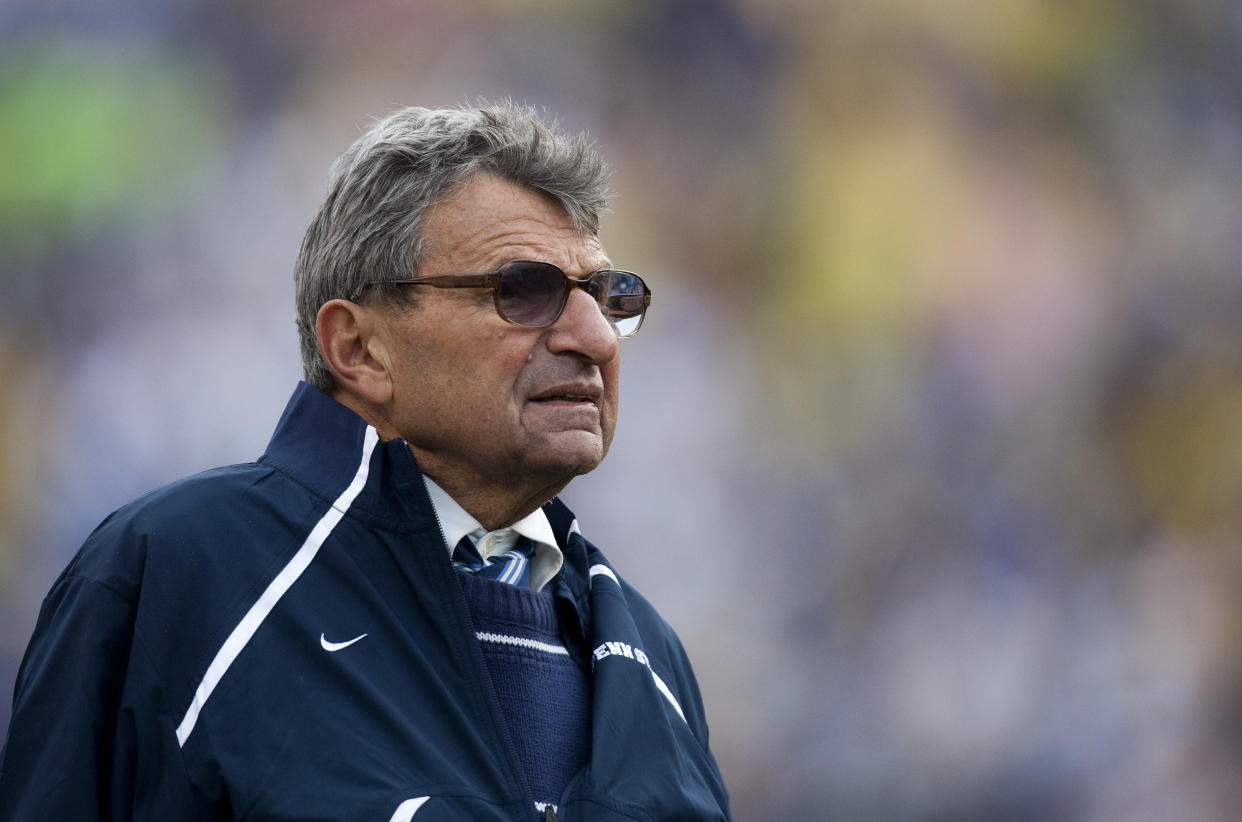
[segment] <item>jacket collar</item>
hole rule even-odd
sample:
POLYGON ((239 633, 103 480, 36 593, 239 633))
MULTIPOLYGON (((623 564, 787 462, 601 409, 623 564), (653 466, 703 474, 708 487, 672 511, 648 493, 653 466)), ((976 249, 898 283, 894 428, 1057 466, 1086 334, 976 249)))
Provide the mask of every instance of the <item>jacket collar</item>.
POLYGON ((290 474, 319 495, 329 500, 334 499, 349 483, 356 472, 368 425, 356 413, 305 382, 299 382, 286 406, 266 449, 262 462, 271 464, 290 474))
MULTIPOLYGON (((542 506, 563 551, 564 563, 560 572, 552 583, 552 589, 557 597, 572 606, 573 620, 566 627, 579 647, 587 647, 589 641, 590 609, 590 567, 595 564, 607 564, 601 553, 582 536, 575 515, 558 496, 542 506)), ((562 620, 567 619, 563 611, 562 620)))

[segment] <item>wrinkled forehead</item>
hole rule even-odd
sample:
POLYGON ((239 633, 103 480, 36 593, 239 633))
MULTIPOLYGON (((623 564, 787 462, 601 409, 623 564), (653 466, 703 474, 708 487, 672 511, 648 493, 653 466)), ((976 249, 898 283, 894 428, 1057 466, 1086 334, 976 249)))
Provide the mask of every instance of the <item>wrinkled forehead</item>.
POLYGON ((610 266, 610 262, 597 236, 574 225, 567 211, 557 199, 543 192, 487 174, 478 174, 462 184, 449 196, 438 202, 424 214, 419 253, 419 268, 424 273, 434 273, 430 269, 447 266, 462 271, 490 270, 509 260, 528 259, 554 263, 569 272, 583 273, 610 266))

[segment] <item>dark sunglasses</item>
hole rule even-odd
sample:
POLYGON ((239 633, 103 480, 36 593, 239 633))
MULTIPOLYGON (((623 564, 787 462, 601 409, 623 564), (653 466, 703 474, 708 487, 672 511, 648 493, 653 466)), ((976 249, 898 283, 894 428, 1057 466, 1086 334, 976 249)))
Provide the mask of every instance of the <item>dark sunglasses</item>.
POLYGON ((444 274, 366 283, 363 287, 380 286, 430 285, 439 288, 492 288, 495 307, 499 315, 508 322, 527 327, 546 327, 556 322, 561 315, 573 288, 581 288, 595 300, 620 337, 630 337, 640 328, 651 299, 651 291, 637 274, 620 270, 600 269, 581 279, 570 277, 559 267, 550 263, 525 260, 509 261, 490 273, 444 274))

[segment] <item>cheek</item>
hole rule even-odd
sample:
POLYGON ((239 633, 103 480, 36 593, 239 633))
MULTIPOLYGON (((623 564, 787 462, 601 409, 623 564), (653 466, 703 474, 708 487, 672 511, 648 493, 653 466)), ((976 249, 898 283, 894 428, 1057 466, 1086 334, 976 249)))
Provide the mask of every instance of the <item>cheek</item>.
POLYGON ((520 410, 523 397, 528 393, 531 386, 537 384, 536 371, 525 351, 506 355, 483 358, 467 366, 463 364, 460 370, 461 379, 469 386, 468 392, 496 413, 512 413, 520 410))
POLYGON ((605 387, 606 394, 614 407, 617 405, 619 393, 620 367, 618 358, 615 358, 601 367, 602 377, 605 387))
POLYGON ((603 368, 603 377, 605 388, 605 404, 604 412, 606 425, 615 426, 618 414, 619 396, 619 369, 615 360, 603 368))
POLYGON ((511 339, 502 335, 497 341, 485 363, 481 365, 494 379, 496 384, 504 384, 507 393, 516 393, 537 383, 542 368, 541 359, 538 355, 537 346, 527 339, 511 339))

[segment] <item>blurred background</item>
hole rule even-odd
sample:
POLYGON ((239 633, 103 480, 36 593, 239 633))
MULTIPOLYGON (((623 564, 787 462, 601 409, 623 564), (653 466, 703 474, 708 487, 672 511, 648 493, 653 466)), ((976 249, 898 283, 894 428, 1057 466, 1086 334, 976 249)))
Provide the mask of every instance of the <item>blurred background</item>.
POLYGON ((115 507, 180 475, 258 457, 299 374, 290 274, 302 233, 324 194, 329 163, 377 117, 395 108, 507 96, 548 109, 569 131, 589 130, 615 168, 617 196, 602 235, 615 263, 647 275, 656 298, 642 334, 625 343, 621 426, 609 461, 564 494, 591 536, 679 629, 699 673, 719 758, 739 820, 1237 820, 1242 793, 1242 5, 1232 0, 890 0, 880 3, 780 0, 247 1, 19 0, 0 7, 0 631, 0 731, 7 725, 12 682, 43 595, 93 527, 115 507), (689 573, 691 554, 711 562, 689 573))

